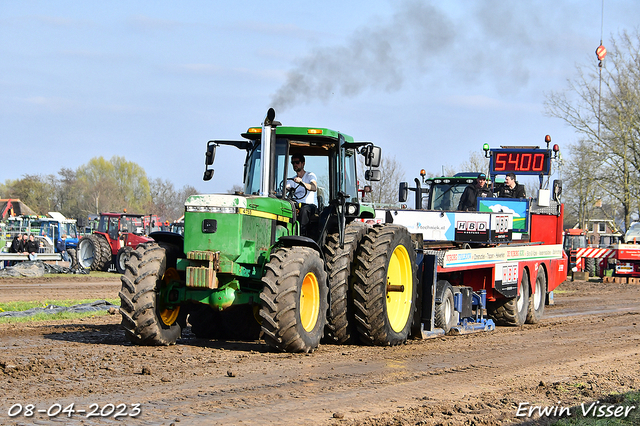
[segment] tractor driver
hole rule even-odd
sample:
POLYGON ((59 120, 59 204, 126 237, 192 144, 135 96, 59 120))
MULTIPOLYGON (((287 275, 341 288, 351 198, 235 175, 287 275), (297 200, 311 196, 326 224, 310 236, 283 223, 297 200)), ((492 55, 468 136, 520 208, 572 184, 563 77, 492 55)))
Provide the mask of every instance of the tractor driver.
POLYGON ((316 204, 317 178, 315 174, 304 170, 305 162, 304 154, 296 153, 291 154, 291 162, 293 169, 296 173, 295 177, 286 180, 286 188, 293 191, 292 199, 299 204, 299 214, 300 232, 302 236, 308 236, 308 226, 311 217, 317 210, 316 204))

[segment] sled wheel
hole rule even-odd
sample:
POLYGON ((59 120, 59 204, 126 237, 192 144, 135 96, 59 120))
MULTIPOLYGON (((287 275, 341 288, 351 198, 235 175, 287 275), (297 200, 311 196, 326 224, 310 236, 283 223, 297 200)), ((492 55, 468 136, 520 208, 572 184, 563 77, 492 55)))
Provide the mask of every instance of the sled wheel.
POLYGON ((535 292, 529 296, 529 301, 528 312, 527 314, 526 323, 535 324, 539 322, 543 316, 545 304, 547 282, 545 273, 543 267, 539 266, 535 286, 535 292))
POLYGON ((279 248, 271 254, 270 260, 265 266, 266 273, 262 280, 264 286, 260 295, 261 303, 260 315, 262 322, 263 337, 268 345, 278 350, 289 352, 310 352, 316 349, 322 337, 326 321, 328 291, 326 274, 322 260, 316 251, 307 247, 279 248))
POLYGON ((131 247, 122 247, 118 252, 115 263, 118 274, 123 274, 125 271, 126 262, 129 260, 132 251, 131 247))
POLYGON ((344 240, 344 246, 340 249, 339 233, 328 235, 324 251, 328 274, 329 296, 329 309, 327 315, 327 324, 325 332, 325 340, 331 343, 341 344, 350 343, 357 332, 354 327, 353 314, 353 302, 350 290, 354 255, 362 238, 366 232, 366 224, 355 220, 346 226, 344 240))
POLYGON ((441 301, 435 304, 434 323, 435 327, 443 329, 447 335, 452 327, 456 325, 454 305, 454 298, 452 288, 449 282, 445 281, 443 283, 443 288, 441 292, 441 301))
POLYGON ((125 274, 121 276, 122 287, 120 293, 121 305, 122 325, 129 340, 133 343, 141 345, 173 345, 181 334, 181 319, 179 306, 173 307, 164 306, 163 300, 159 297, 160 291, 164 286, 173 280, 180 279, 174 264, 167 267, 167 257, 164 249, 155 243, 140 244, 137 249, 131 253, 131 257, 127 265, 125 274))
POLYGON ((387 345, 396 345, 405 342, 409 334, 413 320, 417 294, 417 284, 415 254, 410 235, 406 228, 393 225, 376 225, 368 229, 356 254, 354 290, 354 304, 355 318, 360 339, 364 344, 387 345))
POLYGON ((521 326, 526 322, 529 303, 529 282, 527 270, 523 268, 520 287, 520 293, 517 297, 501 299, 497 301, 489 303, 487 307, 488 314, 498 325, 517 326, 521 326))

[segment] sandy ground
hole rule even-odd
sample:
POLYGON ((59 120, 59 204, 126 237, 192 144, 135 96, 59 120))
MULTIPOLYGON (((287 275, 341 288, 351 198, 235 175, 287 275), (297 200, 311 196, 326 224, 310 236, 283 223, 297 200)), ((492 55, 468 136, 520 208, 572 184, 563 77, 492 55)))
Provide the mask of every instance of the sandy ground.
MULTIPOLYGON (((553 416, 528 415, 531 407, 563 407, 575 416, 581 411, 580 404, 600 401, 597 406, 620 406, 615 393, 638 389, 640 385, 640 286, 577 281, 563 283, 555 295, 555 305, 547 307, 542 323, 519 328, 499 327, 495 332, 412 341, 394 348, 322 345, 315 353, 302 355, 270 352, 262 342, 231 342, 196 339, 187 327, 177 345, 170 347, 138 347, 128 344, 119 325, 120 315, 94 317, 81 320, 0 325, 0 424, 91 424, 192 425, 212 424, 433 425, 550 424, 553 416), (72 405, 74 412, 53 414, 72 405)), ((115 299, 121 285, 116 274, 112 280, 87 277, 63 277, 51 279, 0 279, 0 301, 80 298, 115 299)))

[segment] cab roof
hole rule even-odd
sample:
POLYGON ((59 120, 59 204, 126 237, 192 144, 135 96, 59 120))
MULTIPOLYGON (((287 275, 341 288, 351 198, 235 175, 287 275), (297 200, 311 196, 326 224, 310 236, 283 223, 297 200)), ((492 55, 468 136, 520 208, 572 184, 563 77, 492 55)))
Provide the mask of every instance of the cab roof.
MULTIPOLYGON (((340 134, 344 137, 345 142, 354 142, 353 137, 337 131, 325 128, 317 127, 304 127, 278 126, 276 129, 276 136, 283 137, 287 137, 299 140, 314 140, 325 139, 333 144, 337 141, 340 134)), ((259 140, 261 137, 262 127, 251 127, 246 132, 241 134, 242 137, 252 140, 259 140)))

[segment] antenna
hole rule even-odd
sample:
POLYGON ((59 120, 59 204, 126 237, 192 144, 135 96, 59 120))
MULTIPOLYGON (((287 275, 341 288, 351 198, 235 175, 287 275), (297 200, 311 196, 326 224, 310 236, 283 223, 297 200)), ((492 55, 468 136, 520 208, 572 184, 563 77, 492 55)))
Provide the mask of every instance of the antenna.
POLYGON ((605 47, 603 45, 603 36, 604 14, 604 0, 602 0, 601 19, 601 33, 600 44, 597 48, 595 53, 599 61, 598 65, 599 69, 599 80, 598 103, 598 128, 597 132, 598 140, 600 140, 601 116, 601 92, 602 74, 602 70, 603 62, 607 52, 605 47))

